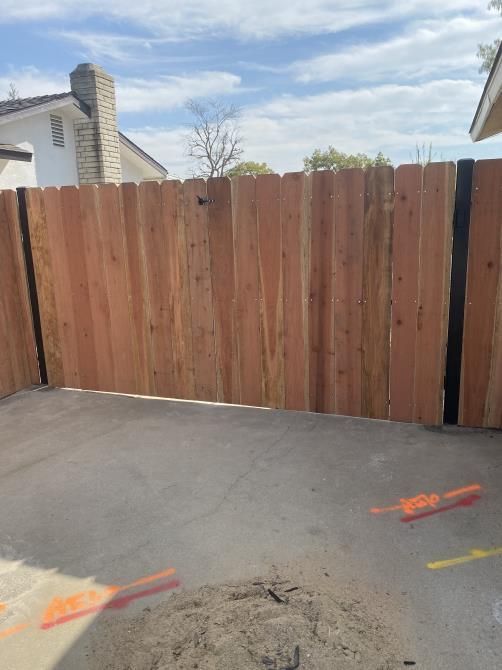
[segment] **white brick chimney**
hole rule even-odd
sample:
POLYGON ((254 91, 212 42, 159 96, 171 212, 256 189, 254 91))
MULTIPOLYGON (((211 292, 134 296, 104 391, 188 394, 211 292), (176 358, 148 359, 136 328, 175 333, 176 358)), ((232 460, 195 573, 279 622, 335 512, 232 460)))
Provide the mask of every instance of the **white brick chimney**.
POLYGON ((80 184, 111 182, 118 184, 121 180, 121 168, 118 130, 117 126, 115 88, 113 78, 97 65, 88 63, 78 65, 70 75, 71 90, 77 95, 79 99, 89 105, 91 112, 91 118, 84 120, 74 120, 74 127, 79 179, 80 184))

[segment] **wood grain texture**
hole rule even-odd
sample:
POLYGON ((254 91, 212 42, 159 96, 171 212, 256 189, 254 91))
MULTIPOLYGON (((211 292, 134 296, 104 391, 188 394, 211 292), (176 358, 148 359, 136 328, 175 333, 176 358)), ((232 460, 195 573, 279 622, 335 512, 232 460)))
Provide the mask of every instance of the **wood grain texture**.
POLYGON ((287 173, 282 177, 281 190, 281 214, 283 257, 284 336, 284 357, 285 405, 286 409, 309 410, 308 337, 308 300, 309 272, 308 264, 310 215, 310 181, 304 173, 287 173))
POLYGON ((124 236, 128 270, 131 306, 131 327, 134 373, 136 384, 136 393, 143 395, 155 395, 154 365, 150 329, 150 309, 147 274, 145 263, 145 255, 144 251, 138 185, 130 183, 120 185, 124 222, 124 236))
MULTIPOLYGON (((51 330, 49 335, 57 340, 57 347, 60 352, 62 367, 62 378, 60 382, 51 380, 50 369, 58 370, 58 359, 47 360, 47 341, 43 318, 42 325, 49 383, 74 388, 82 388, 77 341, 77 328, 80 324, 75 324, 75 315, 73 303, 73 289, 71 281, 72 270, 69 265, 68 252, 65 236, 65 226, 70 225, 65 219, 60 189, 51 187, 39 192, 43 198, 44 216, 39 222, 46 225, 46 240, 48 261, 47 276, 48 289, 47 294, 53 291, 54 304, 49 300, 49 304, 44 306, 43 311, 48 311, 51 330)), ((37 287, 41 286, 37 277, 37 287)))
POLYGON ((192 338, 195 385, 195 400, 217 401, 217 384, 216 377, 214 323, 211 277, 211 266, 209 244, 207 206, 198 204, 197 196, 207 197, 206 184, 202 179, 186 180, 183 185, 184 211, 191 304, 192 338))
POLYGON ((232 204, 235 257, 236 321, 237 327, 240 398, 241 404, 254 405, 261 405, 262 393, 261 345, 260 323, 257 222, 256 207, 255 178, 248 175, 232 178, 232 204))
POLYGON ((391 253, 394 200, 394 171, 392 167, 382 167, 367 168, 365 176, 365 188, 363 294, 362 329, 362 416, 372 418, 387 419, 389 414, 390 323, 391 313, 391 288, 392 284, 391 253))
POLYGON ((334 171, 321 171, 312 173, 310 264, 309 314, 309 390, 311 411, 332 413, 335 408, 335 382, 334 303, 334 253, 335 225, 334 214, 335 192, 334 171))
POLYGON ((335 238, 335 410, 337 414, 361 416, 362 408, 362 312, 363 266, 364 197, 365 179, 363 170, 359 169, 340 170, 335 176, 335 219, 336 223, 335 238))
POLYGON ((399 166, 395 173, 395 200, 393 230, 392 259, 393 282, 392 287, 392 312, 390 374, 390 420, 409 422, 413 421, 415 365, 415 356, 418 298, 419 255, 423 167, 415 164, 399 166))
POLYGON ((418 423, 437 425, 442 423, 444 374, 445 367, 448 318, 453 214, 454 210, 455 182, 455 165, 451 163, 431 163, 424 168, 420 246, 419 293, 415 363, 415 381, 414 385, 415 403, 413 420, 418 423))
POLYGON ((39 382, 38 370, 26 276, 19 224, 16 192, 4 190, 0 192, 0 398, 39 382))
POLYGON ((207 196, 212 201, 208 206, 208 221, 212 287, 215 328, 215 342, 218 398, 219 402, 240 403, 238 354, 235 315, 235 303, 236 295, 234 271, 234 246, 232 212, 232 196, 230 179, 224 177, 207 180, 207 196))
POLYGON ((170 302, 173 307, 173 321, 171 327, 175 397, 190 399, 194 397, 194 378, 191 329, 190 299, 184 222, 183 191, 181 181, 168 180, 161 183, 161 195, 163 216, 167 246, 167 255, 165 262, 168 274, 167 287, 170 302))
POLYGON ((258 247, 260 290, 260 328, 262 344, 262 403, 265 407, 284 408, 284 322, 283 299, 281 200, 281 178, 277 175, 258 175, 256 179, 256 196, 258 247))
POLYGON ((116 379, 114 359, 114 347, 116 343, 112 341, 111 318, 103 248, 99 224, 97 199, 98 195, 97 186, 87 185, 79 188, 81 222, 83 242, 82 251, 86 261, 86 271, 88 275, 89 297, 91 320, 91 327, 93 331, 94 341, 98 344, 95 348, 97 371, 97 384, 95 388, 102 391, 116 391, 116 379))
POLYGON ((142 182, 139 186, 142 236, 145 256, 145 266, 148 289, 151 346, 153 355, 155 395, 167 397, 176 397, 176 390, 174 380, 173 338, 172 327, 174 316, 173 295, 169 287, 169 254, 166 230, 167 223, 164 216, 159 182, 142 182))
POLYGON ((79 383, 78 388, 89 389, 95 389, 99 385, 95 337, 93 327, 89 293, 89 276, 87 270, 84 241, 81 222, 79 189, 74 186, 63 186, 60 191, 60 198, 66 255, 69 272, 73 312, 72 316, 73 330, 76 342, 77 364, 79 383))
POLYGON ((502 427, 501 329, 502 308, 501 303, 501 292, 502 271, 501 256, 502 236, 500 218, 502 207, 502 160, 482 160, 475 163, 473 177, 472 198, 463 344, 459 418, 460 425, 471 426, 502 427))
POLYGON ((55 293, 54 280, 45 209, 45 193, 40 189, 26 189, 26 202, 31 245, 40 311, 41 326, 49 385, 64 386, 64 374, 55 293))

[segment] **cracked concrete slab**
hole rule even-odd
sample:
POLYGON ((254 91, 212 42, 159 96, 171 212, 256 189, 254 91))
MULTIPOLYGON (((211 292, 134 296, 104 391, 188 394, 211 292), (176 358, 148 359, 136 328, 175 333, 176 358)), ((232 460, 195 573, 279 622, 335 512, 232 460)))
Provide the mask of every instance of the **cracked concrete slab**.
POLYGON ((287 566, 305 574, 316 568, 341 589, 352 589, 398 631, 420 669, 500 668, 502 659, 502 631, 500 620, 502 554, 487 553, 450 567, 430 569, 427 564, 469 555, 474 548, 488 552, 502 546, 501 512, 502 437, 500 432, 451 428, 434 430, 412 425, 294 412, 139 398, 53 389, 19 393, 0 402, 0 668, 7 670, 86 668, 89 633, 107 617, 128 617, 169 597, 169 591, 249 579, 287 566), (403 524, 404 508, 377 514, 369 510, 401 506, 400 499, 415 500, 415 514, 435 513, 403 524), (440 513, 437 508, 466 499, 461 494, 444 500, 442 495, 470 486, 480 487, 467 493, 476 499, 440 513))

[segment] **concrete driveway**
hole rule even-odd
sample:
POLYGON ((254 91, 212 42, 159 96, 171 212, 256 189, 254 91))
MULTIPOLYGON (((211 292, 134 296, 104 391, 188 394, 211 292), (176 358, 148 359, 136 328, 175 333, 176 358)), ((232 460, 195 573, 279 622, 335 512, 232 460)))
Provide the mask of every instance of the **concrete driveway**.
POLYGON ((261 575, 286 564, 325 571, 326 578, 355 591, 399 634, 405 658, 426 670, 488 670, 502 667, 502 436, 498 432, 455 428, 433 429, 411 425, 313 414, 140 398, 62 390, 25 391, 0 402, 0 669, 5 670, 86 669, 89 637, 104 617, 128 617, 179 590, 261 575))

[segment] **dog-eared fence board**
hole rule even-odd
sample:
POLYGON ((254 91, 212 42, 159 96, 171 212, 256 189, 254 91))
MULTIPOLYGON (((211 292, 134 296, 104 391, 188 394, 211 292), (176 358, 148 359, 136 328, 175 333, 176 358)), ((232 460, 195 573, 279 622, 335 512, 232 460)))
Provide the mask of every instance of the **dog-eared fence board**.
POLYGON ((208 218, 207 207, 198 204, 198 198, 207 199, 206 183, 202 178, 183 182, 185 223, 191 308, 191 320, 193 359, 195 386, 195 396, 197 400, 217 401, 217 383, 216 372, 213 303, 211 276, 211 266, 208 227, 208 218))
POLYGON ((283 262, 281 212, 281 176, 275 175, 259 175, 256 179, 256 197, 259 275, 260 285, 260 328, 262 343, 262 405, 274 408, 284 408, 284 314, 283 291, 283 262))
POLYGON ((456 169, 454 163, 431 163, 424 167, 422 197, 417 324, 416 349, 415 354, 414 405, 413 422, 437 425, 442 423, 444 377, 446 361, 447 330, 449 307, 449 291, 456 169))
POLYGON ((139 185, 140 208, 144 247, 146 280, 149 309, 151 346, 153 362, 155 395, 170 397, 175 396, 177 391, 174 376, 173 338, 174 310, 174 288, 171 284, 169 267, 171 262, 167 231, 172 222, 164 208, 161 193, 161 186, 157 181, 143 182, 139 185))
POLYGON ((501 260, 502 238, 502 159, 478 161, 474 163, 465 308, 459 415, 459 424, 469 426, 502 428, 502 267, 501 260))
POLYGON ((334 331, 335 347, 335 413, 361 417, 362 407, 362 306, 364 241, 364 211, 365 175, 362 169, 357 168, 340 171, 335 176, 335 327, 334 331))
POLYGON ((309 410, 308 365, 308 343, 307 310, 308 282, 307 255, 310 219, 310 178, 302 172, 286 173, 282 178, 281 189, 281 216, 283 255, 284 340, 285 409, 309 410))
POLYGON ((392 286, 391 253, 394 194, 394 171, 392 167, 368 168, 365 174, 365 195, 363 271, 362 300, 362 371, 361 408, 362 416, 387 420, 389 413, 390 324, 391 316, 391 290, 392 286))
POLYGON ((218 402, 240 403, 238 357, 235 312, 235 301, 236 297, 234 261, 234 238, 232 212, 232 196, 230 180, 225 178, 213 178, 207 180, 207 196, 211 202, 208 212, 209 242, 214 316, 217 387, 218 402))
POLYGON ((308 307, 309 341, 309 383, 310 407, 311 411, 330 413, 334 412, 335 402, 334 367, 335 362, 334 339, 334 201, 335 174, 331 171, 319 171, 312 174, 312 190, 310 252, 310 283, 308 307))
POLYGON ((389 416, 390 420, 409 422, 413 421, 415 364, 415 350, 417 326, 419 256, 423 169, 421 165, 400 165, 395 172, 395 195, 392 249, 392 310, 390 372, 390 407, 389 416))
POLYGON ((16 192, 6 190, 0 192, 0 397, 6 396, 40 381, 28 290, 26 271, 21 239, 16 192))

